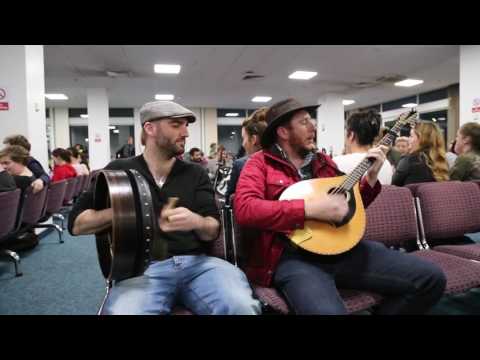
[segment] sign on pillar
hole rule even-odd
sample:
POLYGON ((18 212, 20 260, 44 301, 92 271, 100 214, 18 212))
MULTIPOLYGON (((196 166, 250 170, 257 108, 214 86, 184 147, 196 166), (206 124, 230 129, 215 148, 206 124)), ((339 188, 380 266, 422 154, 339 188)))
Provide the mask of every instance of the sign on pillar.
POLYGON ((480 98, 475 98, 473 101, 472 109, 473 119, 474 121, 479 122, 480 120, 480 98))
POLYGON ((0 110, 3 111, 8 111, 9 109, 9 103, 7 97, 7 92, 6 88, 2 87, 0 87, 0 110))

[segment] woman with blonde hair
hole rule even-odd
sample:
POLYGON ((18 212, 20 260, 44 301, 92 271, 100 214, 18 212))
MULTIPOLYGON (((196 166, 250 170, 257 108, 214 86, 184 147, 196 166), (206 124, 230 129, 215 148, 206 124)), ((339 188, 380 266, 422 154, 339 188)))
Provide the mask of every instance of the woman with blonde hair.
POLYGON ((445 144, 442 132, 434 122, 420 121, 410 130, 409 145, 409 154, 401 158, 392 179, 392 185, 402 186, 413 183, 443 181, 449 180, 448 165, 446 158, 445 144))

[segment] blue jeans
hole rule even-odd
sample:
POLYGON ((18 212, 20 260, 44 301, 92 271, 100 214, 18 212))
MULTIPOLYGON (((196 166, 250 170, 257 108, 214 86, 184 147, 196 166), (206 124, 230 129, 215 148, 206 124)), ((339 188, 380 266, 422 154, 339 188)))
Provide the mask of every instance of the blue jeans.
POLYGON ((387 248, 381 243, 369 241, 362 241, 347 253, 331 256, 322 256, 301 251, 294 253, 286 251, 282 256, 274 277, 274 284, 284 295, 296 314, 346 314, 347 310, 338 292, 337 287, 341 288, 372 291, 386 296, 375 313, 380 314, 423 314, 441 298, 446 285, 446 279, 442 270, 436 265, 412 255, 387 248))
POLYGON ((204 255, 175 256, 163 261, 152 261, 142 276, 127 279, 116 283, 111 289, 102 310, 102 314, 137 314, 142 315, 169 314, 173 306, 178 303, 183 305, 194 313, 204 315, 251 315, 260 314, 261 310, 260 303, 252 297, 252 290, 244 273, 233 265, 221 259, 204 255))

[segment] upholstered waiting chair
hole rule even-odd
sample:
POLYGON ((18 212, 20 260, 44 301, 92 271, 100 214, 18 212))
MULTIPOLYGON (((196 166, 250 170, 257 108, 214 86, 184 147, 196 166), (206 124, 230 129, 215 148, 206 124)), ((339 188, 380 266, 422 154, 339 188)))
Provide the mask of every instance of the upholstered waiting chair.
POLYGON ((413 192, 417 200, 417 206, 418 210, 421 215, 421 231, 424 236, 425 240, 434 251, 455 255, 463 258, 480 261, 480 244, 465 244, 464 234, 470 233, 480 232, 480 188, 473 182, 448 181, 447 182, 433 183, 425 184, 414 189, 413 192))
POLYGON ((20 262, 20 258, 17 253, 2 246, 4 241, 10 238, 16 229, 17 216, 20 203, 21 189, 16 189, 16 190, 0 193, 0 217, 2 220, 0 223, 0 247, 2 252, 11 258, 14 262, 16 276, 21 276, 22 274, 19 268, 20 262))
MULTIPOLYGON (((408 250, 412 256, 417 256, 437 265, 442 269, 446 276, 447 282, 445 293, 449 294, 462 292, 472 288, 480 286, 480 264, 450 254, 424 249, 420 239, 415 213, 414 200, 410 190, 404 187, 388 186, 383 186, 382 191, 367 210, 367 230, 364 238, 385 243, 388 247, 403 248, 408 250), (415 243, 421 250, 413 250, 415 243), (375 223, 374 227, 369 225, 375 223)), ((429 183, 417 188, 428 187, 439 184, 429 183)))
POLYGON ((65 192, 67 187, 67 183, 66 179, 61 181, 52 183, 49 184, 47 195, 47 200, 43 216, 39 221, 41 223, 46 221, 50 219, 51 217, 56 218, 60 218, 62 221, 62 225, 61 227, 55 224, 38 224, 34 227, 41 228, 53 228, 58 232, 60 244, 64 242, 62 238, 64 217, 59 212, 62 206, 63 200, 65 196, 65 192))

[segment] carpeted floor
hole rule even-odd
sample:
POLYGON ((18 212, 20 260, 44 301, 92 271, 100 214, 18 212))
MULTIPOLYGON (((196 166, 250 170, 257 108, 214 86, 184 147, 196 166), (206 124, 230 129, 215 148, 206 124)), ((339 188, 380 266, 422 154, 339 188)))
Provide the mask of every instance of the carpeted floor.
MULTIPOLYGON (((14 314, 19 315, 94 315, 99 308, 105 293, 105 284, 98 263, 94 236, 87 236, 71 237, 66 230, 64 236, 65 244, 60 244, 56 233, 52 232, 41 239, 39 245, 32 250, 20 253, 23 277, 15 277, 13 264, 5 258, 0 258, 0 315, 14 314)), ((431 310, 430 314, 439 315, 463 315, 480 314, 480 289, 474 289, 467 293, 445 297, 431 310)))

